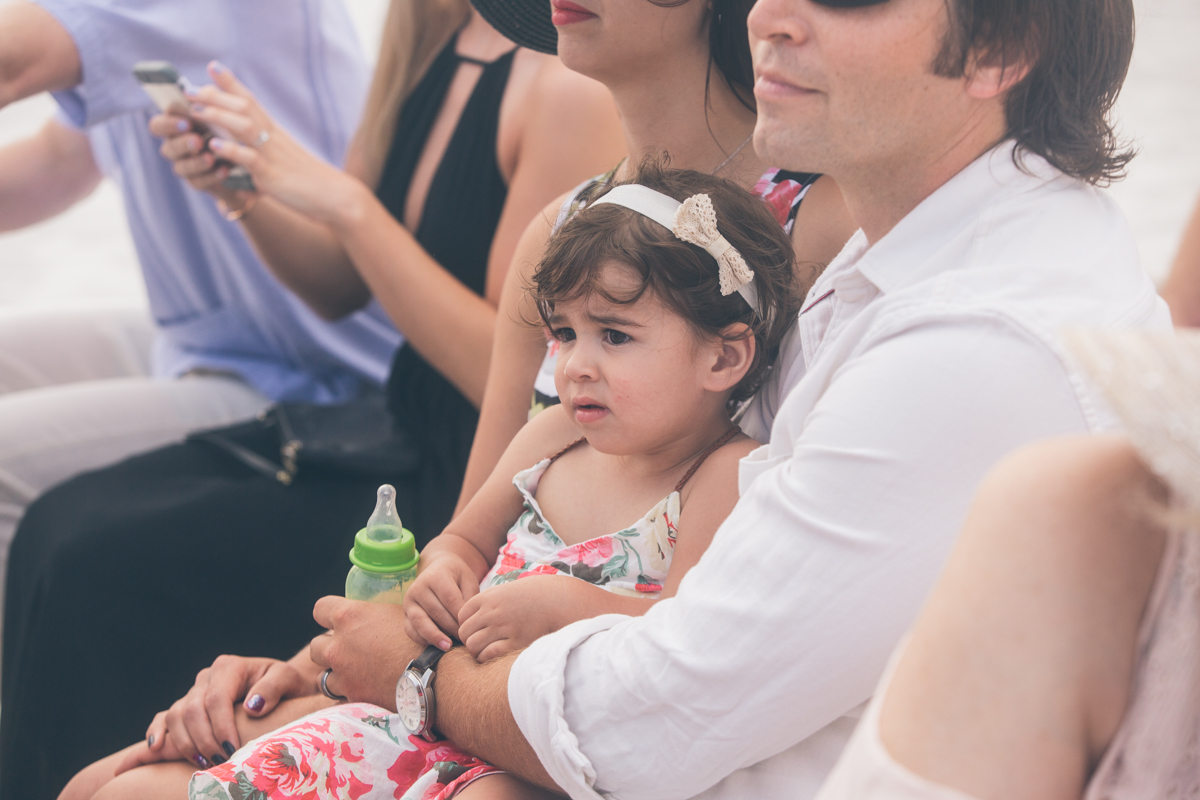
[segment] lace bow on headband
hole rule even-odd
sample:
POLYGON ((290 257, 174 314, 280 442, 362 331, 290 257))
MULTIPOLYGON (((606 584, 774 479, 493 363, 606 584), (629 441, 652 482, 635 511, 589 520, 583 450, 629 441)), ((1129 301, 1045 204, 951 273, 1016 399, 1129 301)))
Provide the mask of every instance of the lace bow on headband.
POLYGON ((727 296, 736 290, 762 319, 766 319, 753 282, 754 274, 736 248, 721 235, 718 229, 716 211, 708 194, 696 194, 681 203, 673 198, 642 185, 625 184, 616 187, 594 202, 593 206, 609 203, 618 205, 640 213, 671 231, 679 240, 702 247, 718 262, 721 295, 727 296))

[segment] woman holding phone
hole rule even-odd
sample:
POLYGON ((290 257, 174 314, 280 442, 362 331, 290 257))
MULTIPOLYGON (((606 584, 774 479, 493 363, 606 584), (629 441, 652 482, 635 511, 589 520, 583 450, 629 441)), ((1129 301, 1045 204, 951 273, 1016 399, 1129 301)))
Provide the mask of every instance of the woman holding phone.
MULTIPOLYGON (((422 465, 415 479, 395 478, 404 522, 427 538, 441 531, 457 497, 484 381, 499 288, 521 231, 547 201, 620 158, 622 148, 616 116, 604 87, 566 70, 552 57, 516 47, 470 10, 465 0, 395 0, 389 10, 379 66, 345 172, 309 154, 267 114, 230 71, 213 64, 216 87, 199 92, 193 119, 160 115, 152 123, 181 174, 218 197, 281 279, 322 314, 334 319, 377 299, 407 339, 395 356, 386 400, 396 423, 418 447, 422 465), (248 153, 258 194, 229 192, 220 186, 224 174, 193 127, 218 115, 248 153)), ((254 472, 215 448, 191 443, 167 447, 63 484, 42 498, 17 537, 7 604, 2 765, 3 796, 53 797, 80 767, 142 736, 153 716, 187 690, 199 670, 225 651, 287 657, 318 631, 310 616, 313 601, 344 586, 350 540, 369 515, 379 478, 302 471, 290 487, 254 472), (93 719, 95 727, 65 746, 57 718, 93 719)), ((223 755, 222 740, 202 754, 206 762, 223 755)))

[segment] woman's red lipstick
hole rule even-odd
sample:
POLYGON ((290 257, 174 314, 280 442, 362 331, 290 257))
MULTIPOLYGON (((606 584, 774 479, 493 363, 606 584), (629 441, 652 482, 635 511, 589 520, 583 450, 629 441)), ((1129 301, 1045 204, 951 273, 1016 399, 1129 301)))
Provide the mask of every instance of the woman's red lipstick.
POLYGON ((581 6, 568 0, 552 0, 552 23, 556 26, 564 26, 596 18, 596 14, 581 6))

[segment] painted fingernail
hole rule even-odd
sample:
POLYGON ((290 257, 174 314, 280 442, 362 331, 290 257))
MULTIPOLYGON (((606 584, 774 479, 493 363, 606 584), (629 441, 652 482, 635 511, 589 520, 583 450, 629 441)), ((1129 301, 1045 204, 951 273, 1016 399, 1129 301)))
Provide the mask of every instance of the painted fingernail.
POLYGON ((215 137, 209 140, 209 148, 215 150, 221 150, 226 147, 227 142, 217 137, 215 137))
POLYGON ((209 64, 213 70, 219 73, 225 73, 229 72, 228 68, 219 61, 214 61, 209 64))
POLYGON ((236 749, 229 741, 222 742, 222 747, 225 752, 227 756, 232 756, 236 749))
POLYGON ((223 763, 226 761, 226 757, 221 754, 214 754, 209 758, 214 765, 218 765, 223 763))
POLYGON ((185 132, 190 129, 190 125, 189 121, 185 120, 178 120, 176 124, 177 130, 180 132, 185 132))
POLYGON ((194 763, 202 769, 209 769, 211 766, 206 758, 199 754, 196 754, 193 758, 194 763))
POLYGON ((246 707, 251 711, 257 712, 262 710, 265 704, 264 698, 260 694, 255 694, 246 701, 246 707))
POLYGON ((156 739, 156 735, 150 734, 147 741, 149 747, 153 747, 155 743, 156 739))
POLYGON ((196 113, 203 113, 207 108, 202 104, 197 103, 193 103, 190 107, 191 112, 196 113))

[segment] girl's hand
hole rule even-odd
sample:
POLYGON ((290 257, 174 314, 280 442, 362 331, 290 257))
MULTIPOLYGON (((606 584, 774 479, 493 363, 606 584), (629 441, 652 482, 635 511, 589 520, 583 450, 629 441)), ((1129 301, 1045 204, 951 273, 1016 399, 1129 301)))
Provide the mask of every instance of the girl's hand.
POLYGON ((479 578, 462 558, 450 553, 444 553, 426 564, 405 594, 404 603, 406 633, 414 642, 427 645, 432 644, 445 651, 451 647, 451 639, 459 636, 459 614, 465 602, 479 593, 479 578))
POLYGON ((246 168, 250 173, 259 191, 320 222, 330 223, 352 203, 355 193, 366 189, 361 182, 311 154, 300 145, 263 110, 251 92, 223 65, 213 61, 208 68, 215 85, 203 87, 191 93, 193 117, 198 121, 227 131, 236 141, 215 137, 207 144, 215 156, 246 168))
POLYGON ((147 752, 135 751, 129 760, 117 768, 118 773, 151 760, 188 760, 203 769, 222 762, 242 744, 238 735, 234 711, 235 705, 244 699, 243 706, 248 716, 259 717, 268 713, 285 697, 295 697, 314 694, 317 690, 311 676, 306 676, 290 663, 266 658, 246 658, 234 656, 219 656, 212 666, 199 672, 192 689, 166 711, 158 713, 147 730, 147 752))
POLYGON ((579 612, 577 608, 582 596, 590 595, 589 589, 607 593, 576 578, 558 575, 532 575, 493 587, 466 601, 459 615, 459 635, 467 649, 478 661, 483 662, 525 647, 543 635, 557 630, 570 621, 590 615, 587 611, 579 612))

